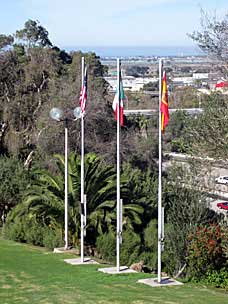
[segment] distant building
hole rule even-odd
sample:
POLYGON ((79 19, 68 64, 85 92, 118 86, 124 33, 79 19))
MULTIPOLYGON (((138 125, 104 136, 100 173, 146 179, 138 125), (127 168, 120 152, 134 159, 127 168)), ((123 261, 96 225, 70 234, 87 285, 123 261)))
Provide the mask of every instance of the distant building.
POLYGON ((193 79, 198 80, 207 80, 209 78, 209 74, 207 73, 193 73, 193 79))
MULTIPOLYGON (((126 76, 122 77, 123 88, 132 91, 138 91, 143 88, 144 85, 150 82, 156 82, 159 80, 156 78, 152 78, 148 77, 144 78, 140 77, 137 78, 132 76, 126 76)), ((105 80, 109 83, 110 87, 110 90, 116 91, 117 82, 117 78, 116 77, 108 76, 110 77, 105 77, 105 80)))

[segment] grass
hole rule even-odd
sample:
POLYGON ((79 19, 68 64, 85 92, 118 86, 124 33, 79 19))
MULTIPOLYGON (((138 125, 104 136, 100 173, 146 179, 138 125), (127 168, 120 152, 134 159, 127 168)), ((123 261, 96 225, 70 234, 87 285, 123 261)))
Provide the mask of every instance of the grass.
POLYGON ((7 304, 15 303, 64 304, 78 303, 83 304, 97 303, 102 304, 110 303, 115 304, 119 303, 144 304, 148 303, 172 304, 176 303, 193 304, 206 304, 228 303, 228 293, 201 285, 185 284, 182 286, 154 288, 136 282, 141 278, 149 278, 148 274, 135 274, 113 275, 104 274, 97 271, 97 267, 104 267, 104 265, 92 265, 74 266, 64 263, 63 259, 73 257, 68 255, 50 253, 40 248, 5 240, 0 239, 0 304, 7 304))

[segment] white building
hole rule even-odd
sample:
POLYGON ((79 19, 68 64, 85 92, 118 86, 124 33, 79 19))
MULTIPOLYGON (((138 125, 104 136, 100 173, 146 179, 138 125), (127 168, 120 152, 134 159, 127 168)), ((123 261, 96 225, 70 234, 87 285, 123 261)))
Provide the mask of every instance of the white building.
MULTIPOLYGON (((130 90, 133 91, 138 91, 143 88, 144 85, 150 82, 157 82, 158 80, 158 78, 144 78, 142 77, 136 78, 132 76, 124 76, 123 78, 122 76, 122 81, 124 89, 130 90)), ((108 77, 105 77, 105 79, 109 84, 111 89, 115 91, 117 86, 117 78, 112 76, 108 77)))

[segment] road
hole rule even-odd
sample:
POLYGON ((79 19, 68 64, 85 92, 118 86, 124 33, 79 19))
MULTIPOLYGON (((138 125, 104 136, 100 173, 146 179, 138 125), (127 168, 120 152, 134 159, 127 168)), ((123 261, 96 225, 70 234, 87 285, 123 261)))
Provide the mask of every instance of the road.
MULTIPOLYGON (((128 110, 124 109, 124 115, 128 116, 129 115, 142 115, 149 116, 158 114, 156 109, 144 109, 128 110)), ((177 111, 184 111, 191 115, 197 115, 202 113, 203 111, 203 109, 201 108, 185 108, 181 109, 169 109, 169 113, 171 114, 177 111)))
MULTIPOLYGON (((208 194, 212 196, 216 196, 221 199, 228 200, 228 185, 218 184, 215 182, 215 178, 219 176, 228 175, 227 162, 220 161, 210 158, 194 157, 195 161, 201 161, 201 162, 205 161, 205 167, 201 167, 201 182, 208 194)), ((166 156, 169 156, 169 160, 163 162, 163 169, 166 170, 170 167, 176 163, 182 166, 187 169, 185 170, 191 169, 188 160, 194 160, 192 156, 182 154, 172 153, 167 153, 166 156)))

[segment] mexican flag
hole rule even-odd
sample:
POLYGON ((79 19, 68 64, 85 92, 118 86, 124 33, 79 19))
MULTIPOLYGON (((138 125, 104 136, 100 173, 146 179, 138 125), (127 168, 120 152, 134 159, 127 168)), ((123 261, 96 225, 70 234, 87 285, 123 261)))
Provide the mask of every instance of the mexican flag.
MULTIPOLYGON (((120 115, 119 113, 120 125, 123 126, 124 124, 124 111, 123 102, 125 98, 123 87, 122 80, 120 83, 120 115)), ((112 107, 114 112, 115 118, 117 121, 118 105, 118 88, 115 94, 115 96, 114 98, 112 107)))

